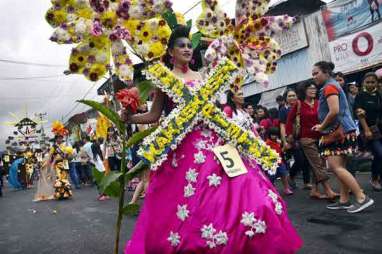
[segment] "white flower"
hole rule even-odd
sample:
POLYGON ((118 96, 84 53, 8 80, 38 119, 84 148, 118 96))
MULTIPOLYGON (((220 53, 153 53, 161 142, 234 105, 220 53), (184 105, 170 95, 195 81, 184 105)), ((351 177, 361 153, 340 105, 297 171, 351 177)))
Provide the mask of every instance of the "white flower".
POLYGON ((226 245, 228 240, 228 237, 226 232, 220 231, 219 232, 219 233, 214 236, 214 238, 216 242, 217 245, 226 245))
POLYGON ((214 241, 208 241, 206 242, 209 248, 211 249, 216 247, 216 245, 214 241))
POLYGON ((200 140, 200 141, 196 143, 194 147, 199 150, 201 150, 206 149, 207 143, 207 141, 205 140, 200 140))
POLYGON ((72 14, 68 14, 66 18, 68 22, 72 22, 78 17, 76 15, 71 13, 72 14))
POLYGON ((172 244, 170 245, 174 247, 177 246, 180 242, 180 236, 176 231, 175 233, 171 231, 170 234, 170 236, 166 239, 172 244))
POLYGON ((281 203, 280 202, 276 202, 275 205, 275 210, 278 215, 280 215, 282 212, 283 208, 281 203))
POLYGON ((96 57, 96 62, 103 63, 107 61, 107 57, 106 53, 98 53, 100 54, 96 54, 95 59, 96 57))
POLYGON ((272 200, 273 202, 277 202, 278 197, 276 193, 271 190, 268 190, 268 195, 272 200))
POLYGON ((248 212, 244 212, 242 215, 241 223, 246 226, 252 226, 256 221, 255 216, 254 218, 254 214, 253 212, 249 213, 248 212))
POLYGON ((266 231, 266 226, 265 221, 259 220, 255 223, 253 228, 255 229, 256 233, 265 233, 266 231))
POLYGON ((195 189, 192 185, 192 184, 189 183, 188 185, 184 187, 184 195, 186 198, 189 197, 193 196, 195 193, 195 189))
POLYGON ((129 13, 132 18, 137 18, 137 19, 141 18, 142 15, 144 10, 138 5, 132 5, 129 10, 129 13))
POLYGON ((256 234, 251 230, 249 230, 245 232, 245 236, 246 235, 250 238, 251 238, 256 234))
POLYGON ((136 45, 136 50, 139 55, 147 55, 149 51, 149 48, 147 44, 143 43, 141 44, 137 46, 136 45))
POLYGON ((222 177, 218 176, 214 173, 214 174, 208 176, 207 178, 209 181, 209 186, 213 186, 216 187, 220 185, 221 183, 221 181, 222 177))
POLYGON ((199 153, 194 154, 194 162, 198 164, 200 164, 204 163, 206 158, 202 151, 197 152, 199 153))
POLYGON ((202 229, 201 230, 202 234, 202 238, 205 239, 209 239, 213 238, 214 234, 215 234, 216 230, 213 226, 213 224, 212 223, 207 226, 208 225, 203 225, 202 229))
POLYGON ((177 209, 178 209, 177 213, 177 217, 182 221, 185 221, 186 218, 189 217, 189 209, 188 211, 187 206, 186 204, 182 206, 180 205, 178 205, 177 209))
POLYGON ((124 80, 131 80, 133 77, 134 72, 133 74, 134 69, 130 66, 126 64, 124 64, 119 67, 119 74, 120 78, 122 78, 124 80))
POLYGON ((186 180, 189 182, 196 183, 197 181, 197 177, 199 173, 195 171, 197 170, 196 169, 190 168, 186 173, 186 180))
POLYGON ((208 129, 203 129, 201 134, 202 136, 208 138, 206 137, 211 137, 212 136, 212 132, 208 129))
POLYGON ((79 34, 83 34, 87 31, 88 27, 85 21, 85 19, 81 18, 77 21, 77 22, 75 26, 75 32, 79 34))

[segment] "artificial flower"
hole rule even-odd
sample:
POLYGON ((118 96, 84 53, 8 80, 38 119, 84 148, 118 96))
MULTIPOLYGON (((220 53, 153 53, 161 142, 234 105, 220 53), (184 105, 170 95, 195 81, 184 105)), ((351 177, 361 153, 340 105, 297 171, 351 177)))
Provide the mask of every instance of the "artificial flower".
POLYGON ((138 107, 140 102, 139 95, 139 90, 135 87, 128 89, 123 89, 117 92, 116 95, 116 99, 121 103, 123 107, 133 113, 136 113, 138 107))

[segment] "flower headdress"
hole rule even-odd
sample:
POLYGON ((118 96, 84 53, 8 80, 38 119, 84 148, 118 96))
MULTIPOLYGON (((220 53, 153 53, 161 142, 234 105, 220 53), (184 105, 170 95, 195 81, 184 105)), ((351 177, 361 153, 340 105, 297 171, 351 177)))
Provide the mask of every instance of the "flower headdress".
POLYGON ((172 30, 160 16, 172 6, 171 2, 166 0, 56 0, 51 0, 53 5, 46 14, 46 19, 50 25, 56 29, 50 39, 60 44, 79 44, 72 51, 69 62, 70 73, 82 74, 91 81, 96 81, 106 74, 107 70, 111 67, 111 57, 115 68, 115 72, 121 80, 131 81, 133 77, 133 69, 132 62, 128 56, 125 44, 131 45, 133 51, 142 58, 149 61, 161 57, 165 52, 168 39, 172 30))
POLYGON ((240 86, 243 81, 243 77, 246 73, 252 75, 257 82, 267 85, 268 81, 268 74, 272 73, 276 67, 276 61, 281 57, 281 51, 279 45, 271 36, 275 33, 287 29, 295 22, 295 18, 287 16, 289 15, 262 17, 268 10, 269 0, 237 0, 236 7, 236 16, 233 23, 228 17, 219 7, 217 0, 203 0, 202 5, 203 11, 197 21, 197 25, 200 31, 206 36, 215 39, 210 45, 205 55, 208 62, 214 66, 224 57, 227 57, 235 63, 238 67, 242 69, 242 77, 235 81, 235 86, 240 86))
POLYGON ((63 124, 59 121, 55 121, 53 122, 51 128, 52 126, 51 132, 55 134, 57 136, 67 136, 69 133, 67 129, 65 128, 64 124, 63 124))

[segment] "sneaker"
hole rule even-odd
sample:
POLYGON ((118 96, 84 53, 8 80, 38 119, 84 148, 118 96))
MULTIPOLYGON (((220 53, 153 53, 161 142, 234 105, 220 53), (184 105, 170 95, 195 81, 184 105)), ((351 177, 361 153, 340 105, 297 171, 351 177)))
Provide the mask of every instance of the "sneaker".
POLYGON ((372 185, 373 190, 377 192, 382 191, 382 187, 380 183, 378 182, 376 182, 370 181, 371 187, 372 185))
POLYGON ((287 195, 293 195, 294 194, 293 191, 288 188, 284 189, 284 194, 287 195))
POLYGON ((353 205, 349 208, 347 210, 348 213, 356 213, 361 211, 374 204, 374 200, 366 196, 364 201, 361 203, 355 201, 353 205))
POLYGON ((339 201, 337 202, 336 202, 332 204, 327 205, 327 209, 332 210, 344 210, 348 209, 352 207, 352 205, 349 201, 345 203, 340 203, 339 201))

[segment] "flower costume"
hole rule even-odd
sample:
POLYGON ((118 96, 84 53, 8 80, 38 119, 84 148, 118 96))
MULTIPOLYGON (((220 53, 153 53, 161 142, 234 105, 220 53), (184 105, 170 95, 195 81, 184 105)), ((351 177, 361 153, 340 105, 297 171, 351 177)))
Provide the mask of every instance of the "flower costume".
MULTIPOLYGON (((50 151, 50 158, 56 175, 56 179, 54 183, 55 192, 53 197, 58 200, 68 199, 72 196, 72 192, 71 185, 69 181, 69 165, 68 158, 73 152, 72 148, 63 144, 54 144, 50 151)), ((68 133, 63 124, 57 121, 55 121, 52 126, 52 131, 55 135, 66 136, 68 133)))
MULTIPOLYGON (((260 80, 264 80, 267 72, 272 71, 280 52, 277 44, 269 35, 294 20, 286 16, 282 18, 260 18, 267 10, 269 0, 238 1, 239 6, 249 4, 250 15, 238 12, 238 18, 234 27, 225 14, 219 11, 216 0, 204 0, 203 5, 203 12, 198 22, 199 29, 205 35, 215 38, 225 35, 228 39, 220 37, 221 43, 213 43, 207 56, 212 64, 211 73, 205 81, 182 81, 160 63, 151 62, 145 72, 146 78, 168 95, 172 101, 168 107, 173 106, 172 110, 163 120, 158 128, 143 141, 138 153, 144 162, 149 164, 152 171, 144 204, 131 239, 126 245, 125 254, 178 253, 261 253, 272 254, 295 253, 301 246, 302 242, 288 218, 285 204, 262 170, 274 173, 279 161, 279 155, 249 130, 228 118, 224 114, 215 104, 218 95, 226 90, 236 80, 235 86, 240 86, 243 77, 237 78, 238 67, 241 72, 248 71, 260 80), (223 168, 223 164, 217 157, 215 148, 228 144, 239 152, 236 159, 242 162, 241 174, 233 177, 223 168), (218 45, 226 50, 216 51, 218 45), (228 46, 224 44, 229 41, 233 44, 228 46)), ((111 38, 102 16, 107 13, 112 17, 117 17, 106 24, 119 25, 131 35, 126 40, 139 56, 149 61, 157 59, 164 53, 170 34, 165 21, 155 16, 164 12, 170 4, 167 0, 127 1, 107 1, 89 1, 96 13, 92 18, 93 37, 107 35, 100 45, 105 53, 109 46, 106 38, 111 38), (113 4, 120 6, 114 14, 111 8, 113 4)), ((85 41, 86 48, 91 45, 85 41)))

